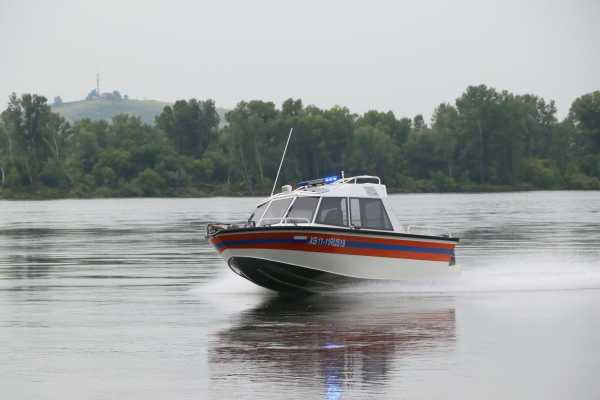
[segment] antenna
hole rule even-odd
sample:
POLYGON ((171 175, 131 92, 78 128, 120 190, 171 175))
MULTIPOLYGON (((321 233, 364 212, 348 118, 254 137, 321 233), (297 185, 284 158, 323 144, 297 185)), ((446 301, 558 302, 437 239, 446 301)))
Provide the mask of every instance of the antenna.
POLYGON ((98 72, 96 75, 96 94, 99 98, 100 96, 100 75, 98 72))
POLYGON ((281 160, 274 183, 271 193, 271 196, 273 196, 277 182, 280 172, 285 156, 288 146, 293 130, 293 126, 290 130, 286 143, 281 160))

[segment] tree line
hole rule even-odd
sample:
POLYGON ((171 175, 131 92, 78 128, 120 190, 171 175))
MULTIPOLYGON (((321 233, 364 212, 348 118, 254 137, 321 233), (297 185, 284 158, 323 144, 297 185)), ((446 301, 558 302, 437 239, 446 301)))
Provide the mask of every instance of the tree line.
POLYGON ((566 118, 558 120, 554 102, 532 95, 518 95, 482 85, 469 87, 453 104, 439 104, 428 123, 421 114, 411 118, 397 118, 393 112, 370 111, 359 115, 340 105, 325 110, 312 105, 305 106, 299 99, 288 99, 278 108, 272 101, 242 101, 220 121, 214 102, 210 100, 180 100, 164 108, 152 125, 144 124, 139 118, 124 114, 116 116, 109 122, 84 119, 71 124, 50 109, 45 97, 32 94, 12 95, 0 119, 0 197, 172 196, 262 194, 270 191, 289 129, 295 128, 279 183, 294 183, 304 179, 345 173, 379 175, 392 191, 418 192, 541 189, 600 189, 600 90, 581 96, 574 101, 566 118))

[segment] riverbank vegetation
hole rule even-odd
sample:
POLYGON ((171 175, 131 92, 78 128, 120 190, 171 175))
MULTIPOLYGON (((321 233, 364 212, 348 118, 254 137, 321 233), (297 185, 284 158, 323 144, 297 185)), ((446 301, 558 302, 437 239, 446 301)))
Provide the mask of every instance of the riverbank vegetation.
POLYGON ((273 102, 257 101, 240 102, 221 122, 213 100, 181 100, 165 107, 152 124, 145 124, 140 118, 124 114, 115 116, 110 122, 85 119, 70 123, 51 110, 44 97, 30 94, 12 95, 0 119, 0 198, 21 198, 137 196, 184 196, 264 194, 270 191, 289 128, 295 128, 279 183, 294 183, 302 179, 333 175, 343 170, 348 174, 372 174, 381 176, 391 191, 416 192, 445 192, 544 189, 600 189, 600 90, 574 100, 567 118, 558 120, 554 103, 533 95, 519 95, 482 86, 470 86, 453 104, 440 104, 428 124, 421 115, 410 118, 398 118, 391 112, 371 111, 358 115, 343 107, 323 109, 290 98, 278 108, 273 102))

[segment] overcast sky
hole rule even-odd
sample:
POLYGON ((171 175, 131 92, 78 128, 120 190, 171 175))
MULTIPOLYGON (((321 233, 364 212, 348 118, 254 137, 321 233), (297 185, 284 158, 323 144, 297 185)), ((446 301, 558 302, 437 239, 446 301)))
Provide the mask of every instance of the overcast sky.
POLYGON ((0 95, 5 103, 10 92, 35 92, 51 98, 59 95, 66 101, 82 99, 95 85, 96 71, 101 73, 101 91, 118 90, 133 97, 171 101, 182 98, 214 98, 218 106, 230 108, 241 100, 259 99, 280 102, 289 97, 302 98, 304 103, 327 107, 337 104, 347 106, 356 113, 371 109, 392 110, 399 116, 430 115, 436 104, 454 101, 468 85, 481 83, 519 93, 533 93, 556 101, 562 117, 575 97, 600 88, 600 0, 526 1, 511 0, 495 1, 377 1, 282 0, 142 1, 48 1, 0 0, 0 95))

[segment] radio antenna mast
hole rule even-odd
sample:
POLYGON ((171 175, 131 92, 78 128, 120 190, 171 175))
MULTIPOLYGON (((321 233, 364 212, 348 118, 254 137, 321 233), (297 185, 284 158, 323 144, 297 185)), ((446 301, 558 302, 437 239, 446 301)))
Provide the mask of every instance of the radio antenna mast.
POLYGON ((281 160, 279 166, 276 177, 274 183, 271 193, 272 197, 277 184, 277 182, 280 172, 286 153, 290 139, 292 135, 293 130, 293 126, 290 130, 286 143, 281 160))

